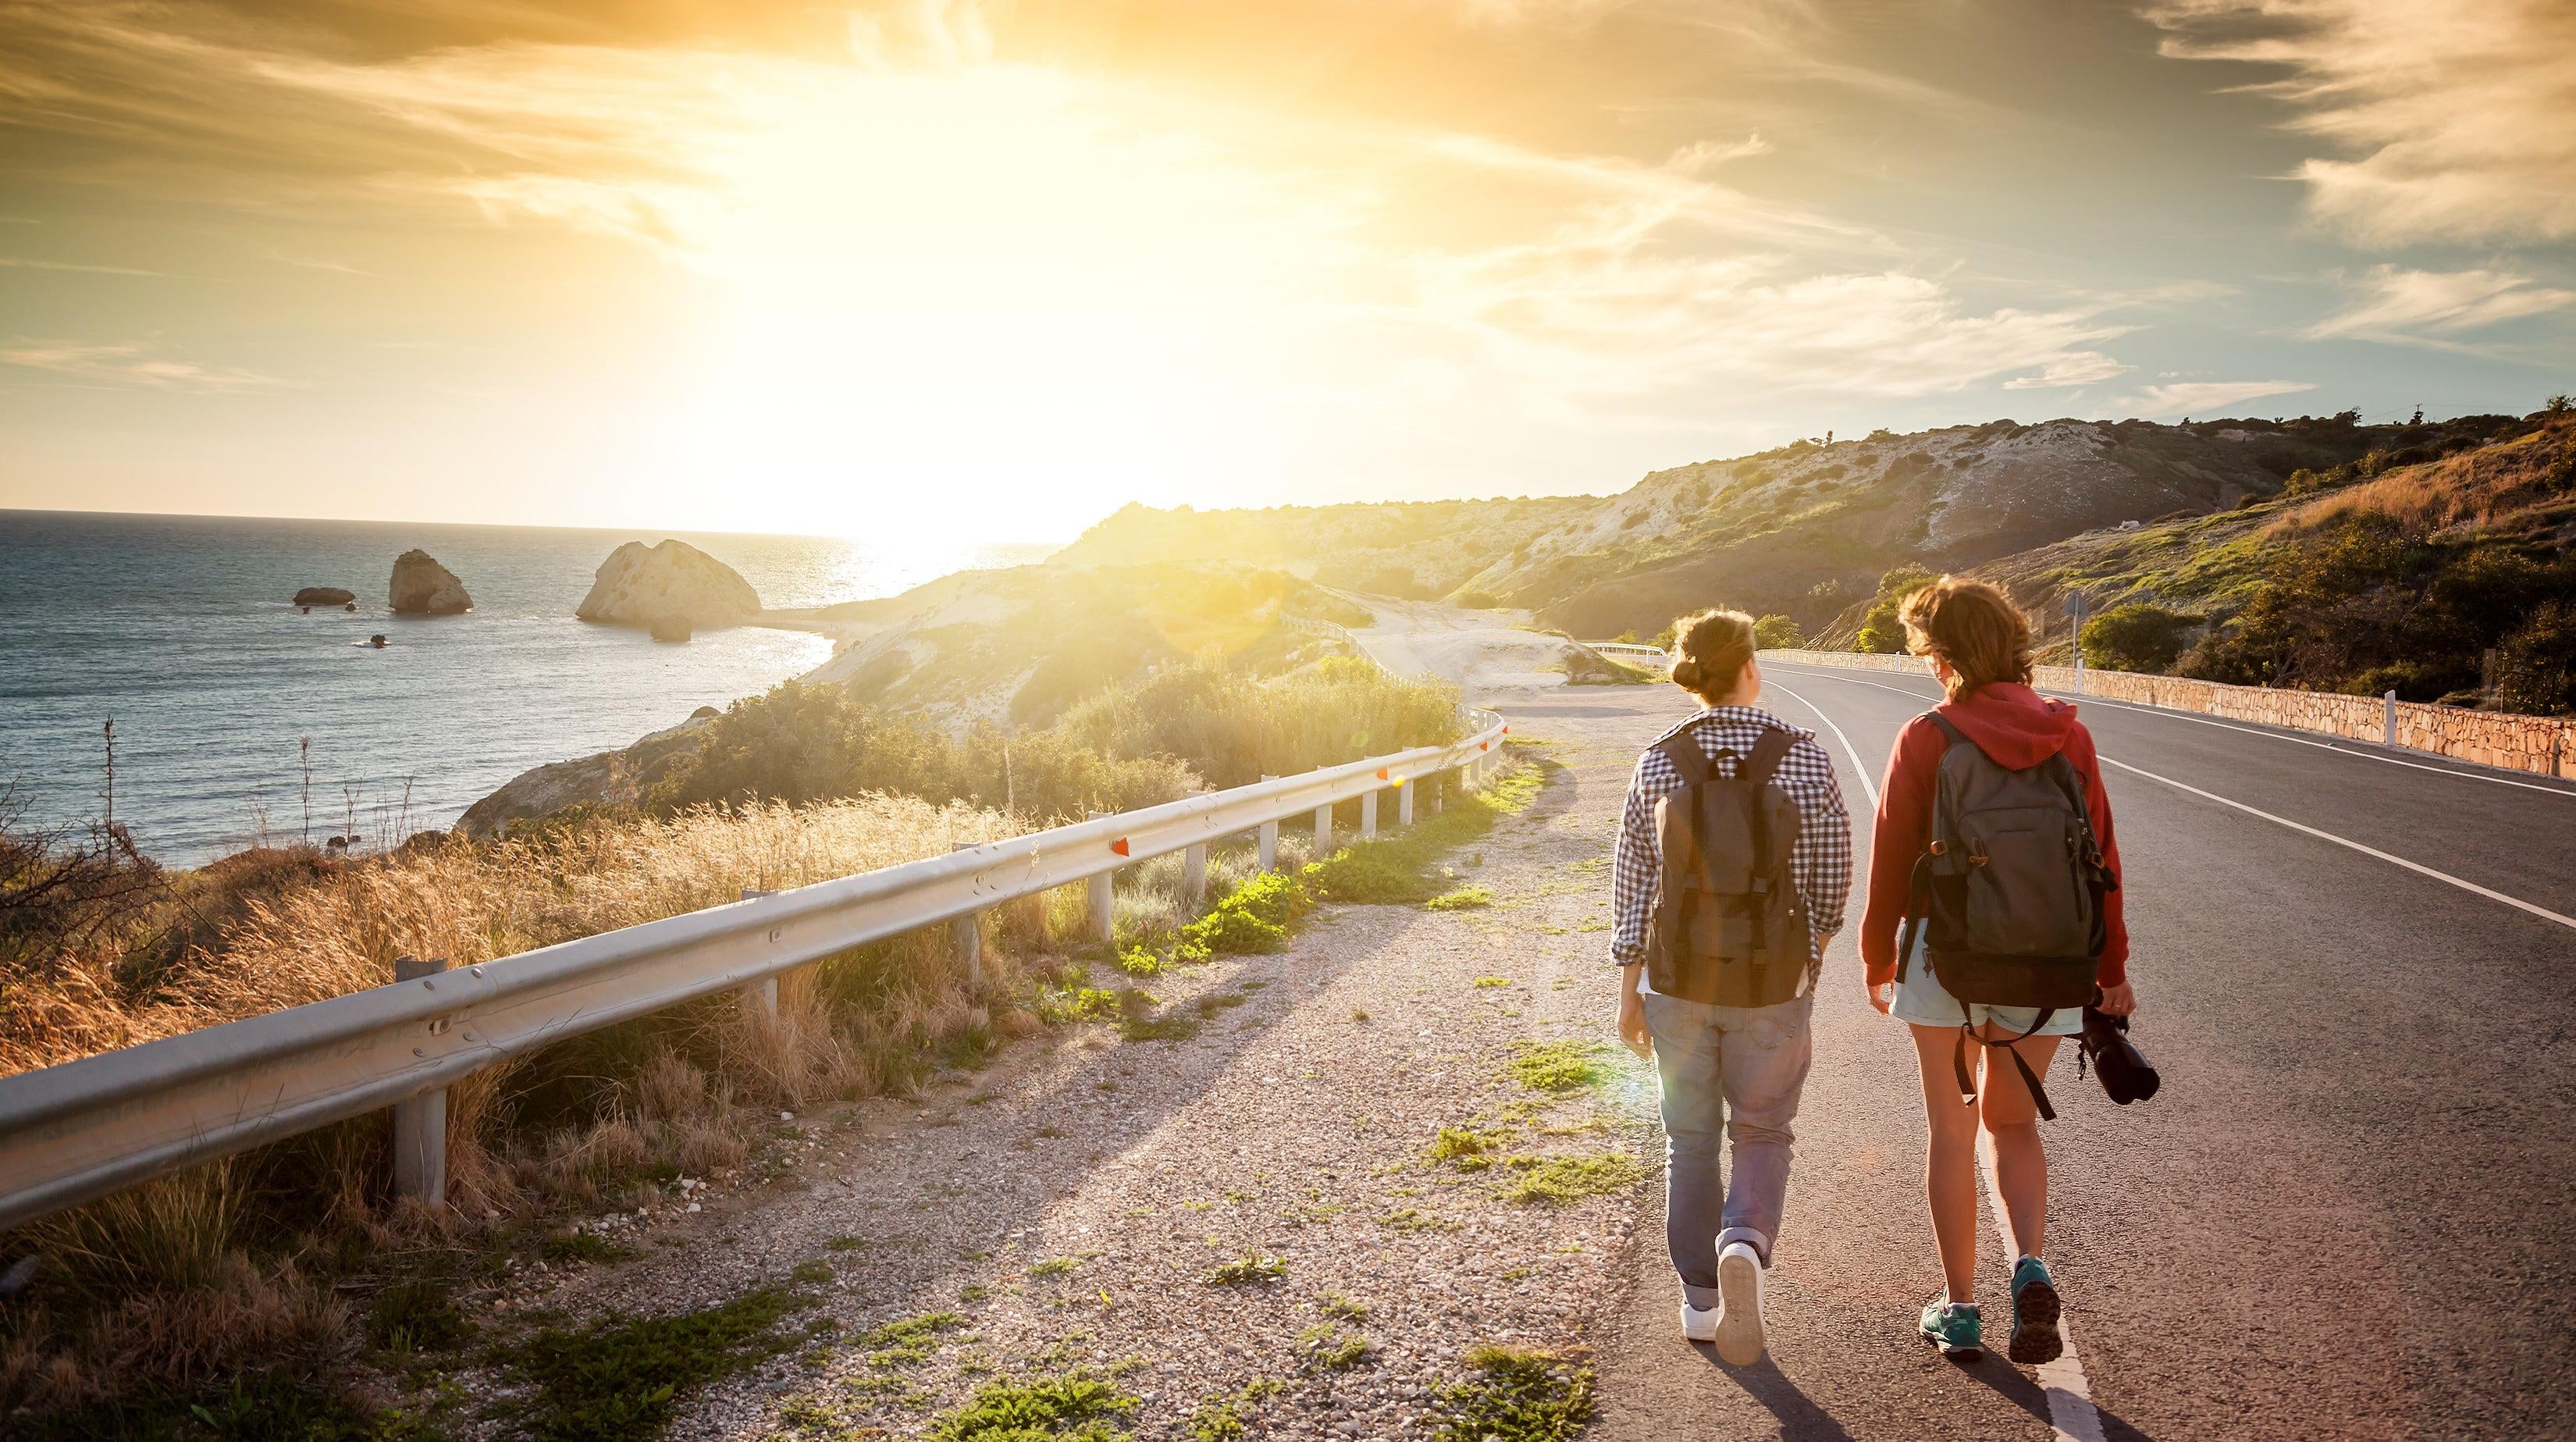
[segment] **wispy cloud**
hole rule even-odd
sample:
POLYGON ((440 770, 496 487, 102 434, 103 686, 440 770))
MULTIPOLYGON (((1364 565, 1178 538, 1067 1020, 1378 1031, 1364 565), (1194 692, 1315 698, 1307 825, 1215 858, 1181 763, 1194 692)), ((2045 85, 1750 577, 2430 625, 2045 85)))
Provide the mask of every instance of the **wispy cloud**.
POLYGON ((2009 391, 2082 386, 2128 373, 2131 367, 2099 352, 2078 351, 2053 361, 2037 375, 2016 376, 2004 381, 2000 388, 2009 391))
POLYGON ((2547 285, 2515 272, 2485 269, 2439 272, 2383 264, 2346 283, 2346 307, 2303 331, 2308 338, 2355 338, 2397 343, 2444 344, 2466 332, 2576 305, 2576 291, 2547 285))
POLYGON ((2182 382, 2147 386, 2112 403, 2116 409, 2147 418, 2170 417, 2217 411, 2242 402, 2269 396, 2298 393, 2315 389, 2314 383, 2290 381, 2238 381, 2230 382, 2182 382))
POLYGON ((156 270, 55 261, 43 259, 0 256, 0 267, 141 277, 168 278, 168 273, 156 270))
POLYGON ((106 344, 83 344, 56 342, 24 342, 0 347, 0 365, 62 378, 61 382, 101 387, 208 393, 241 393, 291 388, 298 383, 240 368, 207 365, 163 355, 153 343, 137 341, 106 344))
POLYGON ((2155 0, 2141 7, 2147 18, 2167 31, 2164 53, 2190 59, 2246 62, 2285 70, 2282 78, 2252 86, 2294 107, 2293 126, 2328 141, 2340 154, 2309 158, 2299 168, 2315 216, 2364 242, 2543 240, 2576 236, 2576 6, 2561 0, 2155 0))

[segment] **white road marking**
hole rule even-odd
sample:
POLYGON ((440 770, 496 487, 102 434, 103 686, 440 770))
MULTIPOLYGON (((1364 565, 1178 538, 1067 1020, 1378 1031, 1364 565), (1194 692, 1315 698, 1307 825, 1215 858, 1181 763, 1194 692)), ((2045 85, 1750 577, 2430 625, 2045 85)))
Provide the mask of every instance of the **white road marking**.
MULTIPOLYGON (((2073 1442, 2106 1442, 2100 1415, 2089 1394, 2089 1386, 2062 1302, 2059 1326, 2063 1349, 2058 1359, 2034 1368, 2043 1390, 2055 1438, 2073 1442)), ((1999 1240, 2011 1237, 1985 1139, 1981 1136, 1978 1150, 1981 1176, 1993 1223, 1994 1234, 1999 1240)))
MULTIPOLYGON (((2576 930, 2576 919, 2439 870, 2175 780, 2097 752, 2103 764, 2114 766, 2160 783, 2372 857, 2576 930)), ((1923 699, 1920 694, 1870 681, 1832 676, 1820 679, 1845 680, 1923 699)), ((1814 710, 1813 703, 1793 692, 1787 692, 1814 710)))
POLYGON ((2352 850, 2576 930, 2576 919, 2450 874, 2307 825, 2105 756, 2103 762, 2162 784, 2352 850))
MULTIPOLYGON (((2065 1442, 2106 1442, 2099 1414, 2089 1395, 2089 1384, 2072 1337, 2069 1321, 2061 1308, 2060 1329, 2065 1348, 2058 1359, 2035 1369, 2044 1394, 2055 1439, 2065 1442)), ((1874 813, 1878 792, 1869 778, 1869 768, 1850 738, 1831 717, 1802 694, 1773 682, 1773 686, 1810 709, 1843 742, 1874 813)), ((1996 1238, 2009 1237, 2003 1205, 1982 1143, 1979 1148, 1980 1166, 1996 1238)))
POLYGON ((1853 761, 1855 772, 1874 812, 1879 794, 1871 779, 1867 764, 1842 728, 1810 700, 1794 690, 1773 683, 1772 688, 1777 689, 1799 701, 1815 714, 1840 740, 1853 761))

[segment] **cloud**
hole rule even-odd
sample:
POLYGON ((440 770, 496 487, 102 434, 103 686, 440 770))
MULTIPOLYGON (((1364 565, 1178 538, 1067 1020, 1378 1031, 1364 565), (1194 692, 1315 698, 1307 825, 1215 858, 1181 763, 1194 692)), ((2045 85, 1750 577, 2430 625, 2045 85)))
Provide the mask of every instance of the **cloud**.
POLYGON ((2233 382, 2185 382, 2147 386, 2135 394, 2120 397, 2113 407, 2145 418, 2179 416, 2218 410, 2241 402, 2267 396, 2297 393, 2315 389, 2314 383, 2289 381, 2241 381, 2233 382))
POLYGON ((2441 273, 2382 264, 2346 286, 2350 298, 2344 308, 2302 332, 2309 339, 2352 338, 2401 343, 2438 344, 2440 339, 2500 323, 2560 309, 2576 302, 2576 291, 2541 284, 2524 275, 2485 268, 2441 273))
POLYGON ((2133 368, 2099 352, 2082 351, 2072 353, 2051 363, 2038 375, 2018 376, 2005 380, 2000 388, 2008 391, 2080 386, 2107 379, 2126 373, 2133 368))
POLYGON ((2297 170, 2315 217, 2363 243, 2554 240, 2576 235, 2576 7, 2563 0, 2480 0, 2464 4, 2422 0, 2157 0, 2142 7, 2145 17, 2168 32, 2162 52, 2178 58, 2244 62, 2287 72, 2248 88, 2277 97, 2293 108, 2292 127, 2330 142, 2338 154, 2309 158, 2297 170))
POLYGON ((0 268, 15 268, 142 277, 168 278, 167 273, 155 270, 52 261, 41 259, 0 256, 0 268))
POLYGON ((203 365, 156 355, 157 347, 147 342, 84 344, 60 342, 25 342, 0 348, 0 365, 48 373, 88 386, 225 394, 274 390, 298 384, 244 369, 203 365))

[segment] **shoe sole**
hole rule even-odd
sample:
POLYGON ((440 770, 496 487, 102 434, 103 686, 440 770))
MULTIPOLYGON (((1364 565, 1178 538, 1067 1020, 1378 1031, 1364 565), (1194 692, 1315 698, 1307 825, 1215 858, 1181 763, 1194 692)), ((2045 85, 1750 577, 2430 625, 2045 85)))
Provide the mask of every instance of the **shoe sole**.
POLYGON ((1918 1330, 1918 1335, 1928 1343, 1935 1346, 1943 1357, 1958 1361, 1972 1363, 1981 1359, 1984 1353, 1982 1345, 1961 1346, 1948 1343, 1934 1334, 1918 1330))
POLYGON ((2052 1284, 2045 1282, 2035 1282, 2014 1293, 2015 1318, 2007 1355, 2017 1364, 2036 1365, 2054 1361, 2063 1354, 2063 1342, 2060 1330, 2061 1301, 2052 1284))
POLYGON ((1716 1335, 1716 1348, 1722 1360, 1734 1366, 1748 1366, 1760 1361, 1765 1349, 1765 1327, 1761 1309, 1759 1265, 1750 1258, 1738 1254, 1720 1260, 1719 1273, 1722 1308, 1716 1335))

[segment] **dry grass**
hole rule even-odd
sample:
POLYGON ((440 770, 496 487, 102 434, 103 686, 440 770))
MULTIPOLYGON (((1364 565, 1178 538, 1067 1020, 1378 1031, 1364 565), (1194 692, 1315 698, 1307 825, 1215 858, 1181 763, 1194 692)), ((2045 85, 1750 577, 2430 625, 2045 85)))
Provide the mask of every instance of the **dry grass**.
POLYGON ((2535 506, 2555 501, 2563 489, 2551 477, 2576 450, 2576 427, 2560 423, 2516 439, 2431 462, 2403 467, 2337 489, 2283 512, 2266 530, 2266 536, 2277 539, 2330 527, 2348 518, 2375 512, 2395 519, 2404 533, 2418 538, 2461 529, 2489 529, 2518 520, 2535 506))
POLYGON ((0 1024, 0 1074, 22 1070, 389 983, 396 956, 443 957, 460 967, 736 900, 743 889, 782 889, 946 852, 951 844, 1015 834, 1019 829, 1000 813, 887 795, 795 809, 771 804, 734 811, 698 810, 667 820, 597 821, 509 841, 473 845, 460 842, 314 870, 302 883, 252 896, 209 943, 193 946, 139 987, 114 955, 67 954, 51 976, 18 980, 0 1024))

